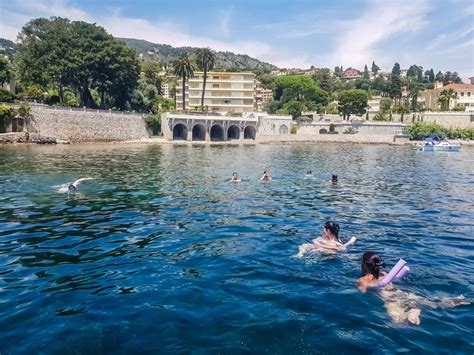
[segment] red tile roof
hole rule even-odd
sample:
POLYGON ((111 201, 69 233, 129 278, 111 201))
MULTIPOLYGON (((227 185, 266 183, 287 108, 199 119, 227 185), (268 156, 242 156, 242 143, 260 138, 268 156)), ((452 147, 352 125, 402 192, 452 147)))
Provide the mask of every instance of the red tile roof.
POLYGON ((472 84, 457 84, 451 83, 453 84, 449 84, 440 88, 441 90, 445 89, 449 89, 451 88, 456 90, 457 89, 468 89, 474 90, 474 85, 472 84))

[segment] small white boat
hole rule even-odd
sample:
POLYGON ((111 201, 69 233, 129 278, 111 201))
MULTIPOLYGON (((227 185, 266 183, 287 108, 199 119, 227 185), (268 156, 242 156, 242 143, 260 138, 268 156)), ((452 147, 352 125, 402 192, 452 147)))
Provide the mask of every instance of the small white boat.
POLYGON ((460 144, 453 144, 446 140, 444 135, 432 135, 426 138, 425 143, 418 143, 415 148, 416 150, 423 151, 456 151, 456 152, 460 150, 460 144))

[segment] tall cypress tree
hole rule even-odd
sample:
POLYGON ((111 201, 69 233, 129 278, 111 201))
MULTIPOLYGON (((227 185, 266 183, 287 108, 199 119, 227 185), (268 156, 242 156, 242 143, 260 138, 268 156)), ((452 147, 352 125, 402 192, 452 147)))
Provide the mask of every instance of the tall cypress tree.
POLYGON ((367 65, 365 65, 363 75, 363 79, 369 79, 369 73, 367 65))
POLYGON ((402 95, 401 92, 401 78, 400 76, 401 72, 399 63, 395 63, 391 73, 390 82, 390 92, 389 90, 390 97, 396 101, 400 101, 402 95))
POLYGON ((375 64, 375 61, 372 62, 371 70, 375 77, 377 75, 380 69, 380 67, 375 64))

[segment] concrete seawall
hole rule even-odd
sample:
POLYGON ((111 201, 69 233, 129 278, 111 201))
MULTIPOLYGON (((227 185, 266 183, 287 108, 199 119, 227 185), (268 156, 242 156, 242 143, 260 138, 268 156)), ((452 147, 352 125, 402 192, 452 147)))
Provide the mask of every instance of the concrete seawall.
POLYGON ((32 118, 29 123, 28 127, 28 131, 38 133, 42 135, 55 137, 62 140, 66 140, 72 142, 97 142, 122 141, 143 139, 149 137, 143 115, 131 113, 123 113, 100 110, 64 109, 60 109, 38 106, 32 106, 31 109, 32 118))

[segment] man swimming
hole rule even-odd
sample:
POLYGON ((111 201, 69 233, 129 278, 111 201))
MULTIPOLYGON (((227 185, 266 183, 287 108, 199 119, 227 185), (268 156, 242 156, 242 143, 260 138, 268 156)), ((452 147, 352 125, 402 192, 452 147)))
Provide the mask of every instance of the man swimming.
POLYGON ((272 180, 271 174, 265 170, 263 173, 262 177, 259 179, 262 181, 268 181, 272 180))
POLYGON ((238 176, 237 172, 234 172, 232 175, 231 179, 230 180, 231 182, 236 183, 241 182, 241 178, 238 176))

